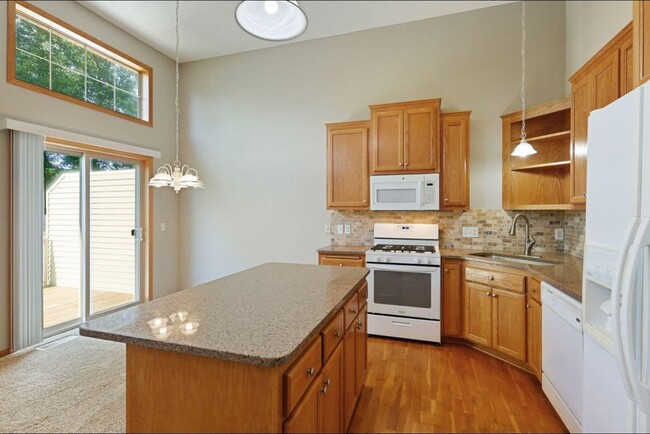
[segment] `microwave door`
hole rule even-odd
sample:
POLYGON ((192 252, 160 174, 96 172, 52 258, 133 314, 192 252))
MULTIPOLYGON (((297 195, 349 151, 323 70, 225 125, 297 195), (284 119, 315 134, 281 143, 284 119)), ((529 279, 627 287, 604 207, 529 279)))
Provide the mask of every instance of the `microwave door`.
POLYGON ((415 210, 420 209, 423 202, 423 192, 421 186, 422 182, 408 182, 388 183, 373 183, 372 210, 415 210))

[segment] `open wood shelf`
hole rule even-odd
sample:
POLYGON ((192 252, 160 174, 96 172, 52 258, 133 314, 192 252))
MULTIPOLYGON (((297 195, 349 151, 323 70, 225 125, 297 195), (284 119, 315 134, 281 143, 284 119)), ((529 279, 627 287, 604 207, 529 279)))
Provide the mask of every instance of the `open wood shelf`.
POLYGON ((518 167, 511 168, 512 171, 529 171, 542 169, 549 168, 556 168, 566 166, 567 168, 570 167, 570 159, 565 161, 559 161, 546 163, 536 164, 518 167))
POLYGON ((527 137, 526 140, 530 143, 541 143, 547 141, 551 141, 564 138, 569 138, 572 131, 568 130, 566 131, 562 131, 549 134, 542 135, 534 137, 527 137))

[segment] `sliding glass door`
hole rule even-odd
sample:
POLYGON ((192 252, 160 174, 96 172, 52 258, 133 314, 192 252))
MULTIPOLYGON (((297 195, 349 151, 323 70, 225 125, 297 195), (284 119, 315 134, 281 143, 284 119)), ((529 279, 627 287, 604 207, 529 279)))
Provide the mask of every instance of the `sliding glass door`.
POLYGON ((44 336, 48 336, 72 327, 97 315, 137 303, 142 299, 141 258, 142 225, 141 214, 142 162, 84 152, 77 153, 54 147, 45 147, 45 221, 43 237, 44 246, 43 319, 44 336))

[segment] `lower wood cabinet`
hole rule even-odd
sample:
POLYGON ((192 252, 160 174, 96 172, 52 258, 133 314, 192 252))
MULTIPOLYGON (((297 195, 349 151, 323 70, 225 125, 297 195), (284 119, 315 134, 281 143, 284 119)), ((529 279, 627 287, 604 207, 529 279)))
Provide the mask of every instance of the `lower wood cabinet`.
POLYGON ((540 381, 542 372, 542 307, 540 303, 530 295, 528 295, 526 309, 527 307, 527 325, 526 329, 527 337, 527 357, 528 365, 540 381))
POLYGON ((489 269, 472 267, 465 267, 465 303, 464 334, 466 339, 494 350, 513 359, 522 362, 526 362, 526 336, 525 279, 522 275, 489 269), (492 282, 490 285, 473 281, 492 282))
POLYGON ((462 324, 462 265, 462 261, 457 259, 444 259, 442 263, 442 313, 441 324, 443 336, 459 337, 463 335, 462 324))
POLYGON ((338 254, 333 254, 319 253, 319 265, 338 266, 363 267, 365 266, 365 254, 348 254, 342 253, 338 254))
POLYGON ((347 300, 344 306, 321 331, 321 336, 310 345, 285 375, 286 404, 288 417, 284 424, 284 431, 289 433, 302 432, 346 432, 352 419, 356 406, 362 391, 367 369, 367 285, 365 281, 347 300), (322 370, 310 368, 316 364, 316 357, 322 357, 324 363, 322 370))

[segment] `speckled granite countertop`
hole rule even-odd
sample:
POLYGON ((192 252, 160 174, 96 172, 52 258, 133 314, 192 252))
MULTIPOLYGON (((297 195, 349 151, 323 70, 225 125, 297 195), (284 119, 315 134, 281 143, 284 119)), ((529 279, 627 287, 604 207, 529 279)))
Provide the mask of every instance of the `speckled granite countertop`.
POLYGON ((94 320, 80 324, 80 335, 168 350, 265 366, 277 366, 290 362, 311 340, 341 306, 354 288, 370 271, 365 268, 337 267, 276 263, 268 263, 238 273, 94 320), (188 320, 200 323, 195 335, 185 337, 176 326, 166 341, 155 338, 147 322, 156 317, 167 317, 176 311, 188 311, 188 320))
MULTIPOLYGON (((533 252, 533 254, 549 260, 558 262, 558 264, 545 266, 532 265, 490 258, 484 258, 470 255, 480 250, 463 250, 441 249, 441 254, 443 258, 454 258, 485 263, 526 270, 539 279, 549 283, 578 301, 582 301, 582 285, 583 259, 573 256, 561 253, 547 252, 533 252)), ((495 251, 494 252, 510 254, 522 254, 519 252, 495 251)))
POLYGON ((357 254, 362 255, 373 246, 355 245, 330 245, 317 249, 318 253, 331 254, 357 254))

